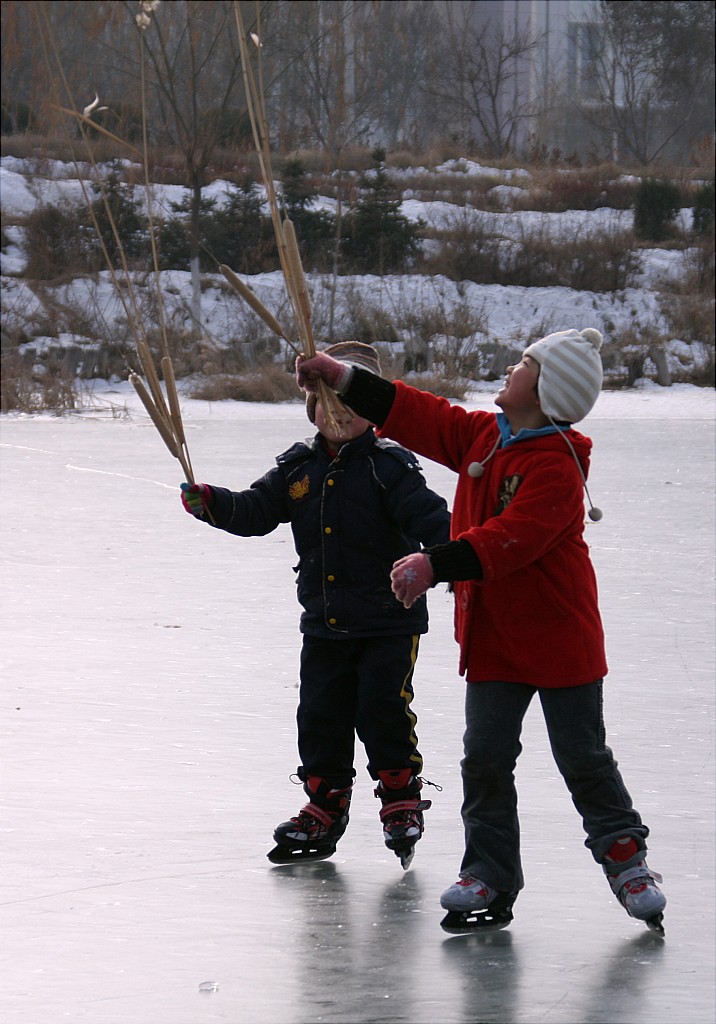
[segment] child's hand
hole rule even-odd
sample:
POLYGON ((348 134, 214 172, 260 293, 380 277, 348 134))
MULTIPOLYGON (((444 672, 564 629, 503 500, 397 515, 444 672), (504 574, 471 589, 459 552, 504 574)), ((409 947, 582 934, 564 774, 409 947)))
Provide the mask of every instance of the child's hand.
POLYGON ((418 552, 404 557, 394 563, 391 573, 391 586, 396 597, 407 609, 432 586, 434 579, 434 574, 428 554, 418 552))
POLYGON ((303 390, 313 393, 317 392, 317 383, 321 378, 333 390, 339 393, 347 386, 353 368, 348 364, 335 359, 325 353, 318 353, 314 356, 309 358, 299 356, 296 361, 296 378, 298 386, 303 390))
POLYGON ((181 499, 184 509, 193 516, 200 519, 205 519, 210 517, 210 509, 212 502, 212 490, 207 484, 191 484, 184 482, 181 485, 181 499))

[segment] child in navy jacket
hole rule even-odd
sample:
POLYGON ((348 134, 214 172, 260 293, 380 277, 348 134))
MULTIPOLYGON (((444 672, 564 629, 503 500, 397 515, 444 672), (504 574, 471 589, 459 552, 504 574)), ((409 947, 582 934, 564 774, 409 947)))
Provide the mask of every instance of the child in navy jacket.
MULTIPOLYGON (((421 635, 428 630, 427 603, 423 595, 408 609, 392 593, 389 571, 396 559, 449 540, 450 516, 445 500, 428 488, 414 454, 393 442, 377 438, 370 423, 342 406, 336 425, 330 425, 315 394, 307 397, 307 413, 319 430, 313 438, 298 442, 276 459, 277 465, 248 489, 238 492, 204 484, 182 484, 182 502, 189 513, 238 536, 264 536, 283 523, 290 523, 299 560, 296 569, 303 638, 300 669, 300 694, 297 718, 300 765, 296 771, 310 800, 296 816, 276 827, 270 859, 277 863, 330 856, 347 826, 354 771, 355 733, 365 746, 370 774, 377 784, 385 842, 406 867, 424 826, 422 813, 431 803, 420 799, 422 760, 417 744, 412 679, 421 635)), ((327 350, 341 361, 380 373, 377 351, 371 346, 346 341, 327 350)))

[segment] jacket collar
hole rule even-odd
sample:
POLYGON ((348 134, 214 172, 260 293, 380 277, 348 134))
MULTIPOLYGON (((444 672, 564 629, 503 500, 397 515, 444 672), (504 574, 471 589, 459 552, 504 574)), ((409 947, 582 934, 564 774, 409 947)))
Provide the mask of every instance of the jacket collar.
POLYGON ((556 432, 570 429, 570 425, 566 423, 560 423, 555 425, 549 424, 543 427, 534 429, 523 428, 519 430, 517 434, 513 435, 509 421, 505 413, 499 411, 496 415, 501 438, 501 443, 500 447, 504 448, 512 444, 522 441, 558 433, 556 432))
POLYGON ((329 449, 329 444, 321 434, 317 433, 313 439, 313 446, 315 450, 325 455, 331 459, 338 457, 343 458, 349 458, 373 446, 376 440, 374 431, 372 427, 368 427, 364 433, 353 439, 341 444, 334 456, 329 449))

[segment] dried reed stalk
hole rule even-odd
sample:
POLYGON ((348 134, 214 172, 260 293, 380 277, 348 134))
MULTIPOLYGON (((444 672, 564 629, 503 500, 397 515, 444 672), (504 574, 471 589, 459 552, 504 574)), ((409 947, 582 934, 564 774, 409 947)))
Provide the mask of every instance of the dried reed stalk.
POLYGON ((60 106, 54 108, 76 119, 79 124, 89 127, 112 141, 121 145, 137 158, 141 159, 142 155, 140 151, 126 140, 122 139, 88 116, 75 110, 60 106))
MULTIPOLYGON (((270 145, 263 82, 263 63, 261 57, 261 42, 258 32, 250 34, 258 52, 258 84, 252 69, 240 3, 235 0, 234 8, 238 34, 247 107, 262 178, 266 192, 281 266, 303 352, 308 357, 315 355, 316 350, 311 324, 311 311, 310 300, 293 224, 288 218, 282 219, 273 179, 270 145)), ((344 409, 338 398, 321 379, 318 383, 318 396, 328 423, 340 435, 339 417, 344 409)), ((260 30, 260 7, 256 3, 256 28, 260 30)))
MULTIPOLYGON (((178 459, 188 482, 195 483, 182 421, 175 377, 169 349, 152 211, 147 135, 144 32, 157 5, 153 2, 140 3, 141 13, 136 19, 140 37, 141 98, 143 141, 142 152, 92 120, 89 115, 98 102, 98 98, 81 112, 73 107, 60 106, 59 110, 75 119, 91 165, 96 174, 107 217, 121 261, 126 288, 122 288, 98 225, 91 201, 78 170, 82 191, 114 285, 123 307, 134 338, 140 364, 149 385, 148 390, 139 376, 131 370, 129 378, 152 421, 171 454, 178 459), (141 159, 144 167, 148 215, 163 352, 161 363, 167 397, 163 393, 137 304, 124 250, 105 189, 102 183, 86 131, 89 126, 110 139, 125 146, 132 155, 141 159)), ((47 13, 43 10, 44 24, 40 23, 42 45, 51 50, 57 70, 70 104, 73 100, 54 37, 50 29, 47 13)))
POLYGON ((238 276, 234 271, 225 264, 220 264, 219 269, 226 279, 248 304, 276 335, 283 338, 292 349, 298 353, 299 351, 274 316, 263 304, 256 295, 238 276))
POLYGON ((183 426, 173 366, 170 356, 164 356, 161 361, 162 369, 169 402, 170 416, 170 421, 173 429, 173 433, 179 448, 185 458, 188 471, 188 479, 191 483, 194 478, 183 426))
POLYGON ((174 457, 181 460, 179 450, 172 432, 165 419, 159 412, 155 403, 141 378, 136 373, 130 373, 130 379, 145 408, 170 452, 174 457))
MULTIPOLYGON (((295 292, 295 299, 305 326, 310 342, 306 354, 315 354, 315 345, 312 332, 310 299, 293 223, 290 219, 285 218, 283 224, 287 263, 290 273, 291 285, 295 292)), ((323 409, 336 431, 340 434, 340 429, 337 416, 342 410, 339 401, 323 380, 319 378, 317 382, 317 393, 323 409)))

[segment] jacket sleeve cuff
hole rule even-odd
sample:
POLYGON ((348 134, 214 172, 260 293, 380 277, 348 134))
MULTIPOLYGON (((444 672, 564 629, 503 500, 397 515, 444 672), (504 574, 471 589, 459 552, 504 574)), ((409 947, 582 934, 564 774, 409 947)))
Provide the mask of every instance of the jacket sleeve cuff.
POLYGON ((344 389, 340 392, 340 396, 346 405, 356 413, 370 422, 380 427, 384 424, 391 410, 395 397, 395 388, 394 384, 360 367, 354 366, 349 379, 344 389))
POLYGON ((480 580, 483 576, 482 568, 479 558, 470 544, 464 540, 458 540, 424 549, 429 557, 433 570, 435 582, 448 582, 473 579, 480 580))

